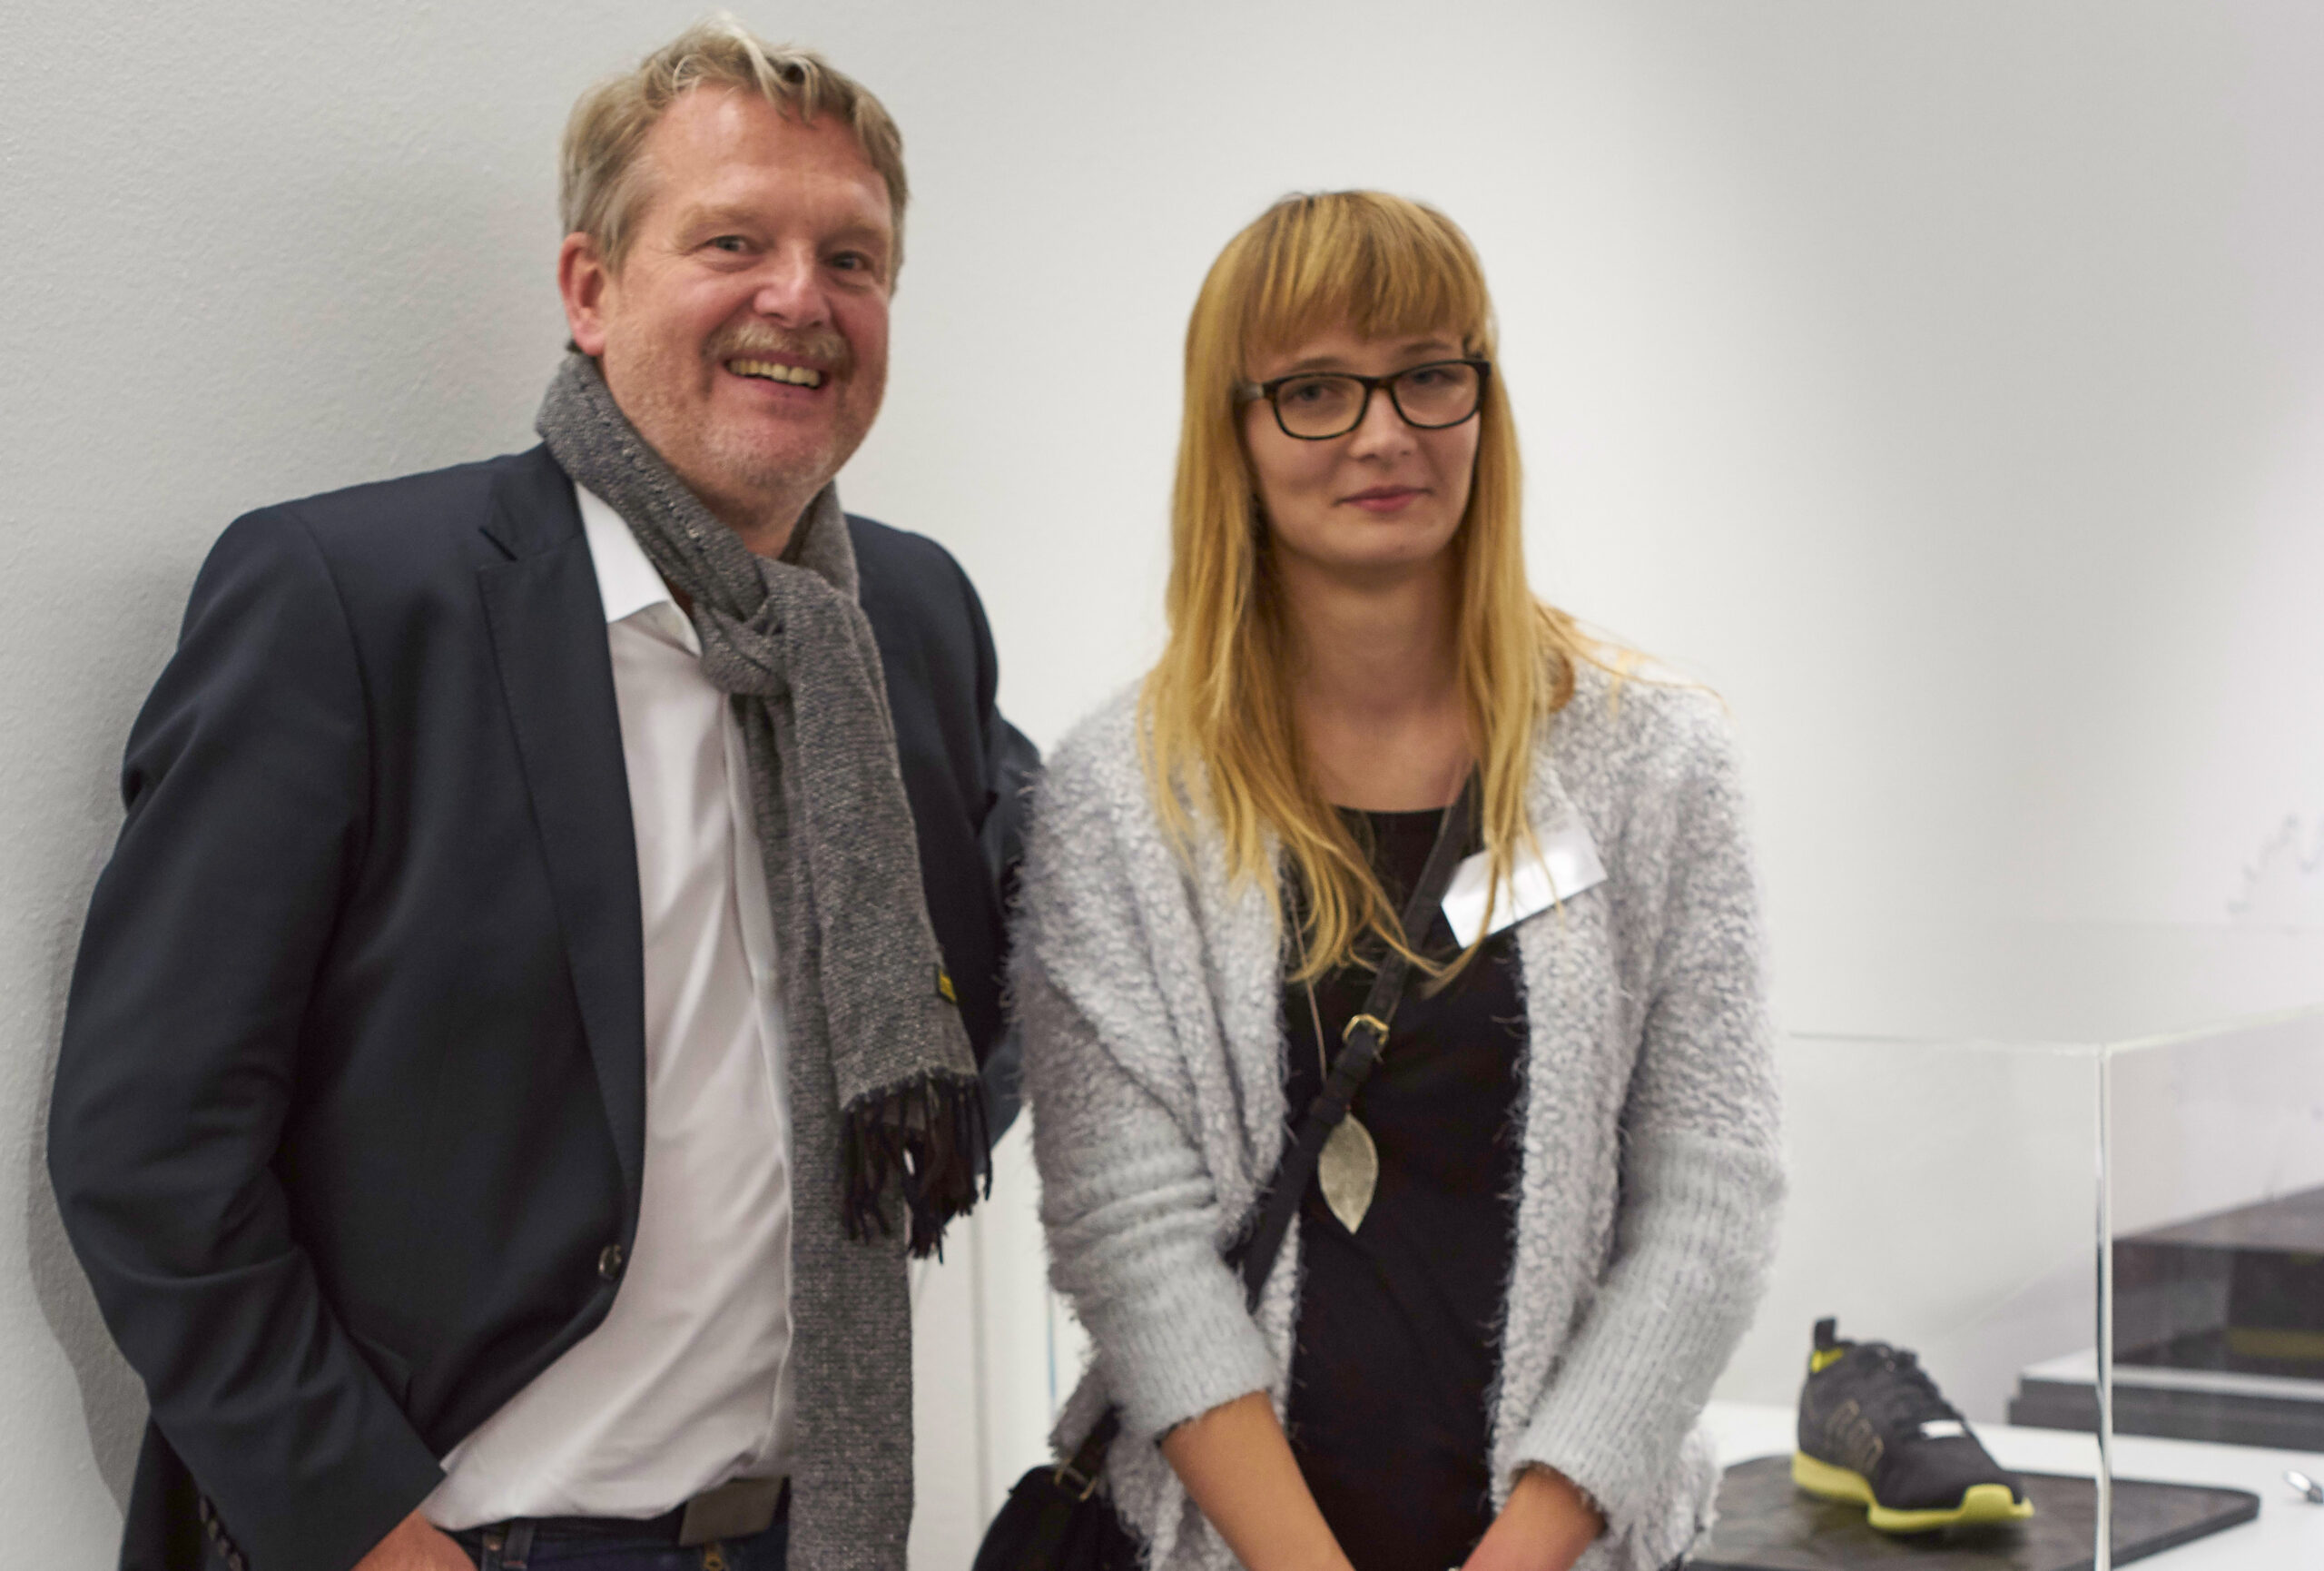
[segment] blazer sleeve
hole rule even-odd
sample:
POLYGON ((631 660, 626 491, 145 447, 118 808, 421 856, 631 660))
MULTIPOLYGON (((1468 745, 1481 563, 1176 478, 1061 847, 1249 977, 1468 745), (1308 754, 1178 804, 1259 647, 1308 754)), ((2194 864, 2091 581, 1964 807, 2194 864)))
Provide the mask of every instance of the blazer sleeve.
MULTIPOLYGON (((985 750, 990 805, 980 831, 980 845, 1004 914, 1015 908, 1031 796, 1039 776, 1040 759, 1037 746, 994 707, 989 711, 985 750)), ((1022 1027, 1013 1012, 1004 1014, 1002 1027, 980 1068, 990 1142, 997 1143, 1013 1123, 1023 1103, 1022 1027)))
POLYGON ((1600 1507, 1616 1538, 1647 1521, 1672 1462, 1757 1308, 1772 1250, 1782 1191, 1772 1027, 1766 1004, 1758 898, 1731 737, 1722 712, 1704 702, 1684 710, 1682 768, 1660 831, 1667 845, 1660 931, 1640 1043, 1623 1115, 1620 1200, 1611 1254, 1594 1301, 1573 1337, 1519 1447, 1519 1463, 1544 1463, 1568 1477, 1600 1507))
POLYGON ((364 689, 349 622, 320 549, 297 519, 278 510, 247 516, 226 531, 197 579, 178 647, 133 728, 122 781, 127 818, 95 889, 73 981, 50 1119, 50 1169, 64 1223, 113 1336, 147 1388, 153 1416, 251 1563, 281 1571, 344 1571, 419 1503, 441 1477, 435 1457, 336 1319, 296 1239, 277 1161, 280 1133, 300 1088, 302 1018, 361 844, 369 768, 364 689))
MULTIPOLYGON (((980 599, 966 573, 954 563, 973 631, 978 675, 976 691, 985 784, 985 814, 978 831, 980 846, 1004 919, 1002 968, 1007 968, 1006 914, 1015 908, 1033 795, 1042 765, 1039 747, 998 709, 998 656, 980 599)), ((1000 1029, 980 1065, 989 1141, 997 1143, 1014 1121, 1022 1105, 1022 1028, 1012 1012, 1005 1013, 1000 1029)))

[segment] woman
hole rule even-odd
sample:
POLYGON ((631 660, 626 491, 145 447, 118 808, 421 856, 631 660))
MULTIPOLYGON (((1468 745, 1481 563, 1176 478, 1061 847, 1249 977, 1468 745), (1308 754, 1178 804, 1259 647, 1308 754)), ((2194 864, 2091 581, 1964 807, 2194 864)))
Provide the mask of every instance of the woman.
POLYGON ((1157 1567, 1656 1571, 1682 1555, 1707 1523, 1717 1472, 1695 1420, 1758 1296, 1780 1186, 1755 894, 1722 711, 1699 689, 1620 677, 1523 579, 1517 451, 1481 268, 1462 232, 1425 206, 1364 192, 1285 199, 1230 242, 1206 281, 1190 323, 1165 655, 1141 687, 1081 725, 1051 760, 1029 855, 1016 981, 1054 1274, 1093 1338, 1094 1367, 1059 1427, 1075 1442, 1115 1403, 1123 1424, 1106 1468, 1114 1504, 1157 1567), (1383 954, 1401 944, 1421 962, 1353 1112, 1377 1153, 1376 1181, 1307 1196, 1254 1316, 1226 1260, 1383 954), (1464 951, 1443 914, 1407 936, 1396 914, 1441 829, 1462 835, 1507 923, 1464 951), (1472 774, 1477 809, 1451 819, 1472 774))

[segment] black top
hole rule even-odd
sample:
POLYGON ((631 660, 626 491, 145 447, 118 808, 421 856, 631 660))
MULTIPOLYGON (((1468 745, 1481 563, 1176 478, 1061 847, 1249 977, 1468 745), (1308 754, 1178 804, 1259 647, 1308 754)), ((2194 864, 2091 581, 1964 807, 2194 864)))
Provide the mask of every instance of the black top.
MULTIPOLYGON (((1491 1523, 1487 1392, 1495 1370, 1495 1339, 1512 1257, 1519 1154, 1513 1115, 1522 1082, 1526 1027, 1510 930, 1504 929, 1440 993, 1416 972, 1406 987, 1381 1060, 1353 1104, 1381 1155, 1378 1188, 1356 1234, 1334 1219, 1312 1181, 1301 1210, 1303 1279, 1289 1406, 1292 1447, 1324 1517, 1358 1571, 1409 1571, 1460 1565, 1491 1523)), ((1441 815, 1426 813, 1348 813, 1360 840, 1369 834, 1374 868, 1399 909, 1427 859, 1441 815)), ((1322 1073, 1306 988, 1286 986, 1286 1100, 1295 1122, 1321 1088, 1322 1073)), ((1327 1051, 1336 1054, 1346 1022, 1361 1006, 1372 973, 1345 968, 1315 985, 1327 1051)), ((1424 944, 1430 955, 1448 956, 1456 946, 1440 911, 1424 944)))

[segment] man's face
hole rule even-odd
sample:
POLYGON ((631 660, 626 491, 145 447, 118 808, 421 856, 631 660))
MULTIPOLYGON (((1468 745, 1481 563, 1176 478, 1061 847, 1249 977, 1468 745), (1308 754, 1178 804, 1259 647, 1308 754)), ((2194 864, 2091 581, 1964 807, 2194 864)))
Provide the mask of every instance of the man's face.
POLYGON ((649 133, 640 155, 646 193, 620 271, 609 273, 588 236, 567 237, 559 275, 574 342, 598 360, 617 405, 680 477, 756 549, 779 548, 803 506, 839 469, 868 433, 883 395, 895 238, 887 188, 844 124, 823 117, 802 125, 754 94, 702 87, 675 102, 649 133))

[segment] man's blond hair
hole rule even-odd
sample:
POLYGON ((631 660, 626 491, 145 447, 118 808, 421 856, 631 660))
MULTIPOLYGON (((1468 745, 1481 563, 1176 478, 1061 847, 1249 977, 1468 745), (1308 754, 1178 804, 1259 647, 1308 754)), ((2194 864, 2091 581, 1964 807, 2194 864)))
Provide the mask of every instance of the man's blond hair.
POLYGON ((560 212, 566 231, 590 234, 608 269, 617 272, 635 235, 636 219, 650 191, 639 157, 648 133, 673 104, 694 88, 709 86, 754 93, 802 124, 826 115, 847 124, 889 193, 895 239, 890 274, 901 262, 903 222, 908 195, 901 133, 875 95, 809 48, 767 44, 730 13, 713 13, 641 61, 637 68, 598 83, 577 101, 566 130, 560 159, 560 212))

